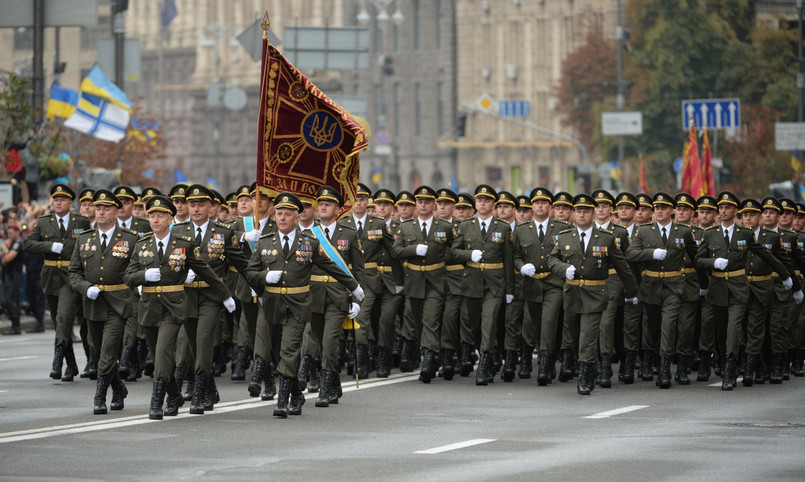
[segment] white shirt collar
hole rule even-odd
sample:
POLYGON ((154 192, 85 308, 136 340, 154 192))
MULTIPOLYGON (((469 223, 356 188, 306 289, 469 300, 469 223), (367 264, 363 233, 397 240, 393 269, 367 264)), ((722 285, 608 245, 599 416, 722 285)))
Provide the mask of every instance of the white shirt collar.
POLYGON ((421 218, 417 217, 416 220, 420 229, 422 228, 423 222, 426 226, 426 228, 429 233, 430 231, 433 219, 433 216, 432 216, 426 220, 422 220, 421 218))
POLYGON ((611 220, 609 221, 608 221, 604 224, 600 224, 594 221, 594 225, 599 229, 609 229, 609 225, 611 224, 611 220))
POLYGON ((284 233, 278 231, 279 240, 281 245, 284 245, 285 242, 284 237, 286 236, 288 237, 289 249, 293 245, 296 235, 296 229, 294 229, 288 234, 282 234, 284 233))
POLYGON ((320 226, 323 232, 324 232, 325 228, 329 230, 329 235, 331 236, 335 233, 336 229, 336 224, 338 223, 334 221, 332 224, 328 225, 320 224, 320 226))
POLYGON ((666 229, 666 233, 667 235, 670 231, 672 222, 668 221, 670 222, 666 225, 664 225, 660 224, 657 220, 657 224, 658 228, 660 231, 664 228, 666 229))
POLYGON ((259 230, 261 230, 262 231, 265 226, 266 225, 269 218, 268 216, 260 220, 259 221, 259 230))
POLYGON ((358 224, 358 222, 360 222, 363 229, 365 229, 366 225, 366 221, 368 216, 366 213, 362 218, 359 218, 353 215, 353 218, 355 222, 355 226, 357 230, 358 224))
POLYGON ((68 213, 61 217, 57 215, 55 215, 57 219, 57 225, 59 222, 59 220, 62 220, 66 230, 68 224, 69 224, 70 215, 69 211, 68 213))
POLYGON ((302 231, 307 229, 311 229, 315 224, 315 222, 310 222, 312 223, 308 226, 304 226, 300 223, 298 223, 299 230, 302 231))
POLYGON ((200 225, 196 225, 196 224, 191 222, 193 230, 193 238, 195 238, 198 233, 198 230, 200 227, 201 231, 201 235, 202 239, 203 239, 206 233, 206 231, 209 225, 209 220, 207 220, 204 224, 200 225))
POLYGON ((762 228, 759 225, 758 227, 754 232, 755 238, 758 239, 760 238, 760 232, 762 228))
POLYGON ((170 230, 167 235, 163 238, 158 238, 155 233, 154 236, 154 241, 157 248, 159 247, 159 243, 162 242, 163 244, 163 248, 166 254, 167 252, 168 244, 170 237, 170 230))
POLYGON ((582 233, 584 233, 584 237, 585 249, 588 244, 592 234, 593 226, 592 226, 585 231, 582 231, 581 228, 576 227, 580 238, 582 233))
POLYGON ((110 242, 113 236, 116 227, 117 226, 113 224, 113 226, 107 231, 101 231, 99 228, 99 239, 103 240, 102 239, 102 234, 106 234, 107 239, 107 243, 110 242))
POLYGON ((132 219, 133 221, 133 216, 132 216, 125 220, 123 220, 118 218, 118 223, 122 228, 131 229, 132 219))
POLYGON ((732 238, 732 234, 734 231, 735 224, 733 223, 732 225, 728 227, 724 227, 723 224, 721 225, 722 231, 728 234, 729 234, 731 240, 732 238))
POLYGON ((538 233, 539 231, 540 224, 543 228, 543 232, 547 233, 548 223, 550 220, 550 218, 546 218, 545 221, 541 222, 535 219, 533 221, 537 230, 538 233))
POLYGON ((479 224, 483 222, 488 228, 491 224, 492 220, 494 216, 490 215, 488 218, 484 219, 481 218, 480 215, 476 215, 477 218, 479 222, 479 224))

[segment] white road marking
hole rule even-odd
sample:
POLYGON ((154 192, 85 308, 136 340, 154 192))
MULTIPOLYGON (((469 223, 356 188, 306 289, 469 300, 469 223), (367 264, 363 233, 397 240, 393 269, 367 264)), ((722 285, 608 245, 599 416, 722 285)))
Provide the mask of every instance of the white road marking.
POLYGON ((497 439, 474 439, 466 441, 447 445, 443 446, 420 451, 415 451, 414 454, 436 454, 459 449, 491 442, 495 441, 497 439))
MULTIPOLYGON (((722 382, 718 382, 716 383, 710 384, 707 386, 712 387, 720 387, 722 386, 722 382)), ((736 380, 736 384, 739 383, 741 383, 743 379, 743 377, 738 377, 736 380)))
POLYGON ((0 362, 7 361, 23 360, 30 359, 39 358, 36 356, 16 356, 18 357, 0 358, 0 362))
POLYGON ((626 413, 650 407, 647 405, 633 405, 608 411, 597 413, 589 416, 581 417, 588 419, 599 419, 608 418, 612 416, 626 413))
MULTIPOLYGON (((133 426, 157 422, 168 422, 191 418, 202 418, 197 415, 191 415, 188 408, 180 409, 179 415, 172 417, 166 417, 161 421, 148 419, 147 414, 125 417, 66 425, 55 426, 4 433, 0 433, 0 444, 5 443, 46 438, 62 435, 82 433, 133 426)), ((205 412, 204 416, 209 416, 254 408, 265 407, 275 405, 277 401, 263 401, 258 398, 248 398, 246 399, 216 404, 214 412, 205 412)), ((418 374, 406 375, 398 374, 385 379, 371 379, 361 382, 361 388, 356 388, 354 382, 344 382, 342 392, 347 392, 395 384, 418 379, 418 374)), ((306 400, 318 398, 318 393, 306 394, 306 400)))

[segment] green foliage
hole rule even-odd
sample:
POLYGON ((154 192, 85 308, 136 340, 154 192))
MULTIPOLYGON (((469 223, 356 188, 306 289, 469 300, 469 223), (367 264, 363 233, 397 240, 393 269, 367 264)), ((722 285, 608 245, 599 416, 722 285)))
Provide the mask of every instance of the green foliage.
POLYGON ((34 126, 34 112, 30 101, 33 91, 27 77, 20 76, 12 72, 5 75, 0 79, 2 86, 0 93, 0 140, 23 138, 34 126))

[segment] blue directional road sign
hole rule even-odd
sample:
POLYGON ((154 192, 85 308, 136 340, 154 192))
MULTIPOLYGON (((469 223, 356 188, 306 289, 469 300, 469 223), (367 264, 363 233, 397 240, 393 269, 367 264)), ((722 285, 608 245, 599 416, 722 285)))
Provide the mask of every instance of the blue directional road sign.
POLYGON ((524 100, 505 100, 498 102, 499 109, 498 113, 499 117, 529 117, 530 115, 531 106, 530 101, 524 100))
POLYGON ((689 130, 690 126, 690 120, 692 117, 696 128, 719 129, 734 128, 740 126, 740 99, 714 99, 686 100, 682 101, 682 120, 683 130, 689 130))

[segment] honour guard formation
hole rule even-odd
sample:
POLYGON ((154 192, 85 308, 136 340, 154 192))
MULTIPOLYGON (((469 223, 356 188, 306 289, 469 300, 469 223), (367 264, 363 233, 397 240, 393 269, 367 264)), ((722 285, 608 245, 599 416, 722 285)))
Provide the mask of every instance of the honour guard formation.
POLYGON ((41 283, 56 330, 50 377, 68 383, 78 376, 97 381, 92 405, 95 415, 124 409, 128 383, 153 379, 149 419, 175 416, 187 400, 190 415, 212 411, 220 400, 217 383, 244 383, 244 395, 277 401, 273 416, 301 415, 306 392, 317 393, 317 409, 340 404, 342 377, 386 378, 395 372, 416 372, 422 384, 455 383, 456 377, 470 377, 486 391, 496 382, 532 385, 535 390, 568 390, 574 379, 577 394, 588 395, 596 389, 629 390, 628 385, 651 383, 663 390, 719 378, 724 392, 805 376, 805 314, 801 310, 805 246, 805 206, 786 198, 740 199, 729 191, 696 199, 687 193, 649 195, 601 191, 573 196, 539 187, 522 197, 481 184, 471 193, 421 186, 410 192, 373 191, 359 183, 352 211, 338 218, 345 197, 326 184, 307 199, 254 184, 240 187, 226 197, 202 185, 175 185, 165 197, 156 188, 83 190, 78 197, 68 185, 55 184, 50 191, 53 213, 41 216, 22 245, 23 252, 44 254, 41 283), (78 322, 87 365, 80 371, 71 329, 78 322), (146 218, 132 215, 139 205, 146 218), (72 212, 79 200, 82 214, 72 212))

